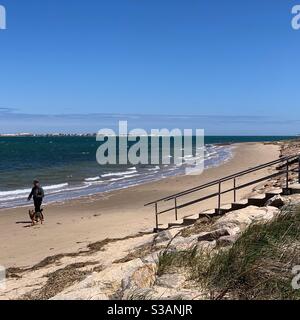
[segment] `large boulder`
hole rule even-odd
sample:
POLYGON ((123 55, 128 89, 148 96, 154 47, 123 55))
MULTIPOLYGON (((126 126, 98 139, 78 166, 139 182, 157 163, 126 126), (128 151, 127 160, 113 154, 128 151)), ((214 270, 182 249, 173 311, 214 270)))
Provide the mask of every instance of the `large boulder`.
POLYGON ((144 296, 144 299, 150 299, 151 294, 152 290, 151 288, 154 284, 156 280, 157 264, 144 264, 144 265, 135 270, 129 277, 123 279, 121 287, 119 290, 118 296, 123 300, 136 299, 142 299, 144 296))
POLYGON ((273 197, 266 202, 266 206, 270 206, 278 208, 280 208, 285 205, 284 199, 279 195, 277 195, 273 197))
POLYGON ((274 207, 269 206, 267 207, 248 206, 248 207, 235 211, 229 212, 219 219, 218 219, 214 225, 214 228, 221 229, 227 229, 230 235, 234 235, 239 234, 245 230, 249 226, 253 223, 258 221, 265 222, 269 221, 279 214, 280 210, 274 207))
POLYGON ((214 241, 202 241, 198 242, 197 246, 196 247, 198 251, 203 252, 209 252, 213 250, 213 248, 214 250, 217 244, 215 239, 214 241))
POLYGON ((155 284, 158 286, 162 287, 171 288, 177 289, 182 287, 186 279, 185 279, 184 275, 176 273, 174 274, 165 274, 161 276, 158 278, 157 279, 155 284))
POLYGON ((123 279, 122 284, 123 289, 133 288, 138 289, 142 289, 150 287, 153 285, 156 279, 157 265, 155 264, 144 264, 144 265, 135 270, 128 278, 123 279))
MULTIPOLYGON (((140 259, 136 259, 125 263, 114 264, 100 272, 94 272, 84 280, 71 286, 67 288, 56 296, 51 299, 54 300, 67 300, 80 299, 84 300, 105 299, 110 299, 118 295, 123 283, 128 283, 134 273, 144 266, 144 264, 140 259)), ((135 280, 139 278, 137 273, 135 280)))
POLYGON ((198 241, 213 241, 218 239, 223 236, 227 236, 230 235, 230 234, 227 229, 223 228, 215 230, 214 231, 206 232, 203 233, 198 236, 198 241))
POLYGON ((173 238, 173 234, 168 230, 164 230, 166 231, 162 231, 158 233, 155 237, 153 241, 156 245, 157 244, 164 242, 169 241, 173 238))
POLYGON ((197 243, 197 235, 193 235, 189 237, 186 237, 178 236, 173 239, 169 246, 169 249, 174 250, 181 251, 190 249, 196 245, 197 243))
POLYGON ((229 246, 233 244, 237 239, 238 237, 235 235, 230 235, 228 236, 224 236, 219 238, 216 242, 217 246, 222 247, 229 246))

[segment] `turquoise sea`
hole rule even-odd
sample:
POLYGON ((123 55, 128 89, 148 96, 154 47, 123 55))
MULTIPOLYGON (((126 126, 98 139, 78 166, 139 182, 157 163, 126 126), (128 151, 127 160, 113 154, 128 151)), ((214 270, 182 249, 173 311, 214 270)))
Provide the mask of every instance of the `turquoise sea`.
MULTIPOLYGON (((110 165, 100 166, 96 160, 96 152, 100 144, 95 137, 79 137, 0 137, 0 208, 5 208, 25 205, 27 197, 31 187, 32 180, 38 178, 44 187, 46 195, 45 202, 60 201, 118 189, 140 184, 174 175, 184 174, 183 166, 173 164, 165 165, 110 165)), ((216 166, 231 158, 232 152, 232 143, 270 141, 289 139, 292 137, 278 136, 206 136, 205 140, 205 167, 216 166)))

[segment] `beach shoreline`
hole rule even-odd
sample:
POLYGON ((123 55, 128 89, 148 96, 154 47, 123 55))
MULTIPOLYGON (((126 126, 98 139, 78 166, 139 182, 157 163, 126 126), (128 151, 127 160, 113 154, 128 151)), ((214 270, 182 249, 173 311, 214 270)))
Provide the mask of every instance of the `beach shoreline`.
MULTIPOLYGON (((114 189, 110 189, 105 191, 97 191, 93 193, 85 195, 79 195, 73 198, 70 198, 48 201, 44 199, 43 207, 45 207, 57 204, 64 203, 72 201, 94 197, 102 197, 111 193, 120 191, 126 189, 135 188, 146 184, 155 183, 167 179, 177 177, 181 177, 185 175, 182 171, 181 173, 174 173, 170 175, 159 177, 154 178, 147 181, 142 182, 138 182, 134 184, 129 184, 126 186, 119 187, 114 189)), ((208 166, 204 170, 215 168, 219 166, 224 164, 232 159, 233 155, 233 151, 235 147, 236 143, 230 143, 225 146, 231 147, 227 150, 228 155, 224 160, 208 166)), ((0 208, 0 212, 9 210, 13 209, 24 208, 32 208, 32 203, 30 202, 25 204, 25 201, 24 204, 16 205, 17 206, 6 207, 0 208)), ((28 195, 32 189, 28 189, 26 195, 26 200, 28 195)))
MULTIPOLYGON (((43 204, 47 204, 71 200, 98 194, 102 194, 164 179, 170 177, 184 175, 187 167, 187 161, 190 161, 190 154, 178 158, 176 164, 173 162, 173 158, 168 156, 165 163, 144 165, 140 164, 135 165, 131 164, 124 165, 116 163, 115 165, 109 164, 99 165, 93 156, 96 152, 94 141, 90 140, 86 141, 78 138, 80 141, 73 141, 70 152, 75 153, 74 159, 70 159, 65 153, 58 157, 49 155, 58 153, 63 149, 68 149, 67 143, 59 138, 54 142, 41 138, 38 148, 34 144, 34 140, 28 141, 28 145, 34 150, 45 147, 50 143, 52 152, 44 151, 36 161, 34 166, 27 161, 32 157, 28 154, 23 157, 28 160, 19 159, 18 175, 15 169, 5 162, 1 164, 5 171, 1 176, 0 183, 0 210, 28 206, 27 197, 31 190, 29 183, 35 177, 41 180, 46 196, 43 204), (79 147, 74 147, 79 143, 79 147)), ((230 144, 223 146, 207 143, 204 149, 204 166, 207 168, 217 166, 232 157, 232 153, 230 144)), ((5 142, 7 149, 10 145, 12 150, 19 150, 20 146, 17 147, 5 142)), ((11 150, 7 158, 15 157, 11 150)))
MULTIPOLYGON (((83 250, 90 243, 108 238, 119 238, 140 232, 151 231, 154 226, 154 217, 153 208, 143 206, 148 202, 225 176, 279 158, 279 146, 275 143, 258 143, 242 143, 234 144, 233 157, 226 162, 216 167, 208 168, 200 176, 175 176, 156 181, 134 186, 128 188, 57 203, 51 203, 45 207, 46 223, 42 226, 30 227, 26 206, 22 207, 0 210, 0 222, 2 229, 0 236, 0 264, 7 268, 11 267, 30 266, 40 261, 46 257, 58 254, 83 250)), ((206 202, 179 212, 180 217, 192 214, 215 207, 216 199, 212 199, 206 202)), ((173 213, 161 216, 161 223, 172 221, 173 213)), ((254 187, 251 187, 239 192, 238 197, 241 198, 247 195, 254 187)), ((230 201, 231 195, 226 195, 222 200, 224 204, 230 201)))

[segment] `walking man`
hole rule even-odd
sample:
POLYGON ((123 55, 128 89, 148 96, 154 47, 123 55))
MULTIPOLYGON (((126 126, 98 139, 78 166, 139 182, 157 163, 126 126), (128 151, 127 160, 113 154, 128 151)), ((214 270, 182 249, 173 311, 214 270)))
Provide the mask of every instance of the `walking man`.
POLYGON ((32 197, 33 198, 35 209, 35 213, 41 213, 41 206, 43 201, 44 195, 44 191, 40 184, 38 180, 34 180, 33 183, 33 187, 31 192, 28 198, 28 201, 30 201, 32 197))

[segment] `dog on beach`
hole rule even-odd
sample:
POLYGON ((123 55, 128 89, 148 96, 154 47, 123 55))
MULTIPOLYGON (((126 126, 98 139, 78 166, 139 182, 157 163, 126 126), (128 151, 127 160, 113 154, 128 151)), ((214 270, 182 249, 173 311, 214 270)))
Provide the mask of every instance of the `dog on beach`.
POLYGON ((29 216, 32 222, 32 226, 34 226, 36 223, 41 222, 41 224, 43 224, 44 218, 43 213, 43 209, 41 209, 41 212, 36 212, 33 210, 29 210, 29 216))

